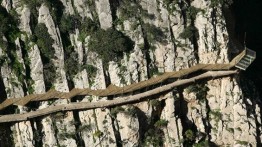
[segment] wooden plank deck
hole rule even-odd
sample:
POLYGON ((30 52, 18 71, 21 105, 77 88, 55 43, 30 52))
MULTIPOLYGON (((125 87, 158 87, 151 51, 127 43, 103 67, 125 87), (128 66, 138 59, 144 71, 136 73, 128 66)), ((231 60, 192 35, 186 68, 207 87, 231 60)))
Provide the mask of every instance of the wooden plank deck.
POLYGON ((111 85, 105 89, 91 90, 90 88, 84 89, 73 89, 69 92, 60 92, 53 89, 50 90, 44 94, 34 94, 12 100, 9 97, 7 100, 0 104, 0 110, 1 110, 11 105, 20 105, 24 106, 25 105, 31 101, 43 101, 55 98, 60 99, 69 99, 79 95, 84 95, 103 96, 118 95, 128 93, 160 83, 170 78, 180 78, 191 73, 202 70, 208 71, 223 70, 228 70, 235 66, 245 55, 246 54, 246 50, 244 50, 231 61, 230 63, 226 64, 198 64, 189 68, 180 70, 179 71, 169 72, 163 74, 159 76, 148 79, 148 80, 135 83, 123 87, 119 87, 112 85, 111 85))

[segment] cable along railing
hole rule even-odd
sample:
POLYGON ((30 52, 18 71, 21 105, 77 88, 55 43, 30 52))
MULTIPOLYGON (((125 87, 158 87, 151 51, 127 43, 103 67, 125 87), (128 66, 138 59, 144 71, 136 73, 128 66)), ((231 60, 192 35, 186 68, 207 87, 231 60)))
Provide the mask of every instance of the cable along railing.
POLYGON ((201 79, 211 77, 216 77, 227 76, 238 72, 235 70, 229 70, 235 67, 244 70, 253 62, 256 57, 256 53, 249 49, 245 49, 233 59, 230 63, 226 64, 198 64, 187 69, 183 69, 179 71, 167 72, 159 76, 151 78, 147 80, 132 84, 122 87, 111 85, 105 89, 101 89, 95 90, 89 88, 83 89, 79 89, 75 88, 68 92, 60 92, 52 89, 47 92, 43 94, 34 94, 28 95, 24 97, 18 98, 9 98, 0 104, 0 110, 12 105, 18 105, 23 106, 32 101, 44 101, 55 98, 62 99, 70 99, 76 96, 87 96, 85 95, 99 96, 103 97, 113 95, 126 94, 130 92, 136 91, 143 88, 158 84, 168 79, 173 78, 179 78, 201 70, 208 71, 200 75, 197 75, 191 78, 179 80, 173 82, 141 93, 111 100, 104 101, 90 102, 76 102, 62 105, 52 106, 42 109, 40 109, 22 114, 9 114, 0 116, 0 123, 7 122, 19 121, 23 121, 32 118, 49 114, 61 111, 88 109, 100 108, 112 106, 121 105, 134 102, 138 102, 146 97, 170 90, 175 87, 194 82, 201 79))

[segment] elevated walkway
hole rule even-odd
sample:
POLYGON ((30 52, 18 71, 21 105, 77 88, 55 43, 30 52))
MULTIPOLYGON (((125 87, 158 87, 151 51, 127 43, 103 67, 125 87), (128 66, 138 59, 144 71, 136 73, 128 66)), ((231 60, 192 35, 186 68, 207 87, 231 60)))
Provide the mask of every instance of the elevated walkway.
POLYGON ((241 60, 234 66, 242 70, 246 70, 255 59, 256 57, 256 52, 251 50, 247 48, 245 50, 245 54, 241 60))
MULTIPOLYGON (((89 88, 83 89, 73 89, 69 92, 60 92, 53 89, 50 90, 44 94, 34 94, 28 95, 24 97, 18 98, 9 98, 0 104, 0 110, 12 105, 19 105, 23 106, 32 101, 43 101, 56 98, 59 99, 70 99, 76 96, 84 96, 89 95, 105 97, 105 96, 125 94, 131 92, 160 83, 168 79, 173 78, 181 78, 187 75, 201 70, 204 71, 208 71, 208 76, 205 76, 204 74, 187 79, 179 80, 172 83, 179 83, 174 85, 171 88, 192 82, 191 80, 195 81, 203 78, 212 77, 216 77, 216 73, 210 74, 210 71, 218 71, 219 73, 218 77, 233 74, 237 71, 228 71, 234 67, 244 70, 253 62, 256 57, 256 55, 254 51, 246 49, 238 55, 228 64, 198 64, 187 69, 183 69, 179 71, 169 72, 163 74, 145 81, 143 81, 122 87, 111 85, 105 89, 93 90, 89 88)), ((41 112, 45 110, 38 110, 34 112, 28 112, 27 116, 26 114, 16 114, 6 115, 0 116, 0 122, 17 121, 26 120, 27 118, 31 118, 52 113, 59 111, 71 110, 92 108, 96 108, 97 103, 101 102, 93 102, 87 103, 79 102, 79 104, 71 104, 60 106, 52 106, 52 109, 48 109, 43 112, 41 112), (24 119, 17 119, 19 115, 24 119), (81 105, 82 107, 75 107, 75 105, 81 105), (84 107, 81 103, 85 104, 84 107), (89 107, 90 104, 93 107, 89 107), (32 113, 29 117, 28 115, 32 113), (16 118, 11 117, 15 116, 16 118)), ((139 100, 145 96, 150 90, 139 94, 131 96, 128 96, 124 98, 120 98, 121 104, 123 104, 139 100)), ((168 90, 170 90, 170 87, 166 89, 161 88, 170 85, 168 84, 157 89, 153 89, 157 91, 152 93, 155 94, 168 90)), ((120 104, 112 100, 107 103, 110 103, 110 106, 120 104)), ((105 107, 109 105, 107 105, 100 105, 105 107)), ((106 103, 105 101, 100 103, 106 103)))

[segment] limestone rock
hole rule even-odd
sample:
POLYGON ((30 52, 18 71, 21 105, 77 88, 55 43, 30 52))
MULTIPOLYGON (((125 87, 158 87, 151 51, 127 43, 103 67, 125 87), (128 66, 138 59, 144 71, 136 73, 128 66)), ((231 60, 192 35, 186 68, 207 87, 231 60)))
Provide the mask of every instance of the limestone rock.
POLYGON ((81 17, 85 17, 93 19, 94 15, 93 17, 92 13, 96 13, 97 12, 92 12, 89 7, 91 7, 89 6, 95 7, 93 3, 90 5, 87 4, 92 1, 90 0, 74 0, 73 7, 74 5, 77 11, 80 15, 81 17))
POLYGON ((40 56, 40 52, 37 46, 38 45, 34 45, 29 52, 30 66, 31 71, 30 76, 31 74, 32 79, 34 82, 33 86, 36 93, 44 93, 45 91, 45 87, 43 73, 43 66, 42 61, 40 56))
POLYGON ((163 97, 167 98, 165 100, 165 102, 166 106, 164 108, 161 115, 161 119, 163 119, 167 121, 168 122, 167 127, 163 129, 163 130, 165 134, 165 143, 164 141, 165 146, 182 146, 181 142, 183 139, 182 130, 183 130, 180 118, 177 118, 175 115, 175 108, 174 103, 175 100, 172 94, 173 93, 169 93, 163 97))
POLYGON ((61 0, 61 1, 65 7, 65 13, 72 15, 75 14, 73 6, 72 1, 65 0, 61 0))
POLYGON ((97 12, 101 28, 103 29, 107 29, 111 27, 112 27, 112 14, 111 12, 109 0, 97 0, 99 1, 95 1, 97 12))
POLYGON ((40 23, 44 23, 48 29, 48 32, 53 40, 54 40, 54 44, 52 46, 55 50, 55 55, 57 59, 57 60, 54 61, 54 63, 57 68, 57 76, 60 77, 56 79, 55 86, 56 90, 61 91, 65 91, 63 92, 69 91, 66 78, 65 72, 63 68, 64 68, 64 55, 63 48, 62 44, 59 30, 56 26, 49 11, 48 7, 47 7, 44 5, 42 5, 39 9, 39 13, 38 22, 40 23))
MULTIPOLYGON (((99 29, 113 28, 128 36, 134 43, 133 49, 116 62, 103 63, 96 53, 89 50, 88 46, 91 35, 79 41, 79 37, 83 30, 76 22, 71 30, 66 34, 70 42, 62 42, 59 29, 59 18, 56 23, 50 14, 56 9, 54 5, 48 6, 44 3, 36 7, 38 16, 38 23, 44 23, 51 37, 54 41, 52 46, 55 51, 55 58, 51 60, 55 63, 57 78, 53 83, 56 90, 65 92, 69 91, 67 80, 64 66, 65 59, 63 46, 70 44, 74 48, 74 52, 77 53, 79 66, 88 65, 94 66, 97 70, 95 74, 91 74, 87 69, 80 70, 73 78, 69 87, 78 88, 105 89, 108 85, 122 86, 147 80, 156 69, 158 73, 182 70, 198 64, 228 63, 231 49, 229 39, 232 35, 225 20, 225 13, 221 4, 213 7, 213 1, 199 0, 184 1, 151 0, 135 1, 129 5, 123 6, 126 1, 94 0, 59 0, 64 7, 62 14, 72 15, 81 22, 88 17, 93 20, 99 29), (150 34, 159 39, 152 40, 147 36, 150 34), (148 26, 154 29, 148 32, 148 26)), ((193 141, 189 144, 195 147, 206 140, 219 146, 257 146, 262 139, 261 116, 261 107, 258 94, 249 83, 241 81, 242 76, 237 75, 218 79, 209 79, 200 83, 196 82, 190 86, 203 85, 209 88, 200 99, 199 95, 200 89, 191 92, 185 87, 180 87, 164 93, 150 97, 146 100, 128 105, 121 106, 122 110, 114 116, 112 112, 115 108, 101 108, 97 109, 54 113, 39 119, 14 123, 11 128, 15 146, 36 146, 37 142, 45 146, 118 146, 121 142, 123 146, 141 146, 145 144, 154 146, 152 140, 148 142, 148 131, 153 128, 159 131, 161 141, 158 146, 186 146, 188 138, 187 130, 193 131, 193 141), (164 121, 166 125, 156 128, 155 123, 160 120, 164 121), (130 116, 127 111, 131 106, 137 112, 130 116)), ((8 98, 20 97, 28 94, 28 88, 32 86, 35 94, 45 93, 46 87, 43 72, 43 64, 37 42, 32 39, 34 26, 32 18, 33 13, 26 5, 22 5, 21 0, 2 0, 1 4, 5 10, 19 20, 18 28, 20 31, 15 38, 10 37, 10 32, 2 34, 0 41, 12 43, 7 49, 0 45, 0 72, 1 92, 6 93, 8 98), (11 60, 7 51, 11 51, 15 56, 17 61, 25 70, 20 71, 20 75, 29 75, 33 82, 31 86, 26 80, 21 80, 10 64, 11 60), (28 61, 24 55, 25 51, 28 55, 28 61), (14 10, 18 15, 13 14, 14 10)), ((41 102, 33 102, 37 107, 31 107, 31 103, 28 107, 18 106, 15 113, 24 113, 57 105, 71 103, 71 100, 52 100, 41 102)), ((122 94, 108 97, 82 96, 71 98, 75 102, 86 102, 109 101, 113 99, 121 99, 122 94)), ((139 93, 171 81, 167 80, 158 85, 154 85, 144 89, 125 94, 130 95, 139 93)), ((191 74, 180 78, 187 78, 195 75, 191 74)), ((7 99, 1 96, 1 101, 7 99)))
MULTIPOLYGON (((54 64, 57 68, 56 72, 57 76, 56 80, 54 83, 55 89, 59 91, 65 92, 69 91, 67 83, 66 76, 64 69, 64 55, 63 46, 61 41, 60 32, 58 28, 56 26, 49 11, 48 6, 47 8, 44 4, 39 8, 39 12, 38 23, 44 23, 46 26, 51 37, 54 41, 54 44, 52 45, 53 49, 54 47, 56 60, 53 60, 54 64)), ((58 142, 57 143, 55 138, 59 137, 52 135, 55 133, 48 133, 52 131, 52 128, 50 128, 51 123, 54 121, 55 126, 52 127, 58 127, 58 133, 63 133, 63 129, 59 127, 65 127, 69 129, 67 131, 71 132, 75 132, 75 127, 70 124, 69 122, 73 121, 72 112, 68 112, 68 117, 63 117, 64 121, 60 123, 59 121, 55 121, 52 118, 46 118, 41 121, 43 121, 47 122, 47 124, 43 126, 45 131, 46 130, 45 134, 49 134, 50 137, 53 137, 51 138, 44 138, 44 142, 48 143, 47 139, 51 140, 50 144, 46 144, 53 146, 51 145, 57 144, 62 145, 66 145, 70 144, 72 146, 76 146, 76 142, 75 142, 74 138, 67 138, 66 140, 63 138, 58 138, 58 142)), ((53 103, 53 105, 60 104, 65 104, 69 102, 66 100, 58 100, 53 103)), ((45 104, 40 107, 44 108, 48 104, 45 104)))
POLYGON ((12 1, 6 0, 2 0, 4 1, 0 1, 2 2, 1 5, 8 11, 10 11, 11 7, 12 7, 11 2, 12 1))
POLYGON ((201 63, 225 63, 230 61, 228 61, 227 52, 227 45, 229 40, 227 39, 228 37, 227 31, 224 29, 226 24, 225 20, 221 19, 222 15, 222 10, 218 10, 216 13, 216 18, 212 18, 210 17, 212 12, 217 10, 210 9, 211 2, 206 1, 202 0, 196 0, 192 2, 192 6, 194 6, 198 8, 206 10, 205 12, 199 12, 196 17, 195 24, 196 28, 198 29, 199 37, 198 44, 199 54, 199 58, 201 63), (219 21, 214 24, 213 23, 213 19, 215 19, 219 21), (215 38, 213 37, 216 36, 215 38))
POLYGON ((131 116, 127 114, 122 113, 118 113, 117 116, 117 122, 119 127, 119 131, 121 138, 122 141, 124 146, 136 146, 138 145, 139 137, 139 122, 137 116, 131 116))

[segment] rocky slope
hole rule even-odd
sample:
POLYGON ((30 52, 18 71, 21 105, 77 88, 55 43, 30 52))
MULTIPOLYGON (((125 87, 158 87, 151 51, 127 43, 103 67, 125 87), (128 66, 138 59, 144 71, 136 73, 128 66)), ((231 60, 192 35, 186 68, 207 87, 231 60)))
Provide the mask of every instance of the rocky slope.
MULTIPOLYGON (((232 59, 231 54, 237 50, 234 43, 234 23, 231 12, 232 2, 219 0, 195 0, 189 1, 181 0, 57 0, 1 0, 0 17, 3 22, 0 26, 0 63, 1 67, 0 86, 1 102, 8 98, 20 97, 33 93, 43 93, 53 88, 57 90, 66 92, 73 88, 85 88, 102 89, 111 84, 121 86, 148 79, 163 72, 176 71, 201 63, 227 63, 232 59), (123 41, 125 46, 116 46, 123 41), (103 49, 95 48, 102 44, 103 49), (97 37, 100 42, 96 45, 97 37), (111 30, 108 36, 107 30, 111 30), (114 34, 119 35, 114 38, 114 34)), ((0 146, 15 146, 19 147, 42 146, 128 146, 222 146, 261 146, 261 107, 258 93, 253 83, 241 76, 235 76, 206 80, 178 88, 171 91, 154 96, 143 102, 110 108, 57 113, 23 122, 0 124, 0 146)), ((25 113, 50 106, 79 101, 103 101, 120 98, 122 96, 99 97, 88 96, 65 100, 53 100, 31 103, 25 106, 14 106, 0 111, 0 114, 25 113)))

